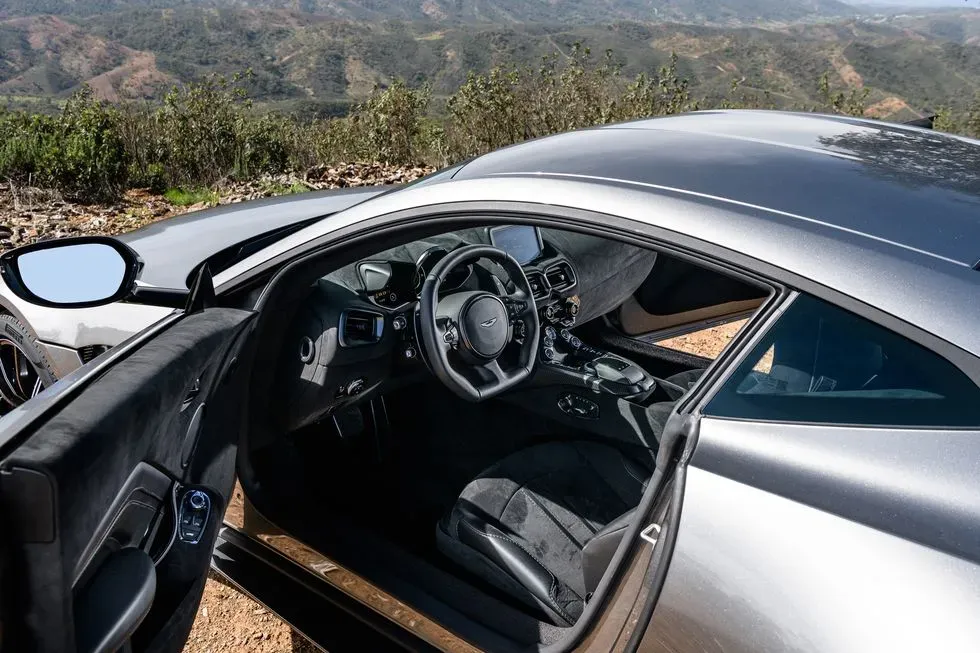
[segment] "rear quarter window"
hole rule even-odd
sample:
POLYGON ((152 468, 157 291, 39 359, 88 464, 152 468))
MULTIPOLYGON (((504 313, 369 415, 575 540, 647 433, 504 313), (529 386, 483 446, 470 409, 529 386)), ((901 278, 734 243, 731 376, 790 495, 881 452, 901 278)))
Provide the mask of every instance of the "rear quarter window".
POLYGON ((704 410, 707 415, 769 421, 922 427, 980 427, 980 389, 964 373, 944 358, 904 337, 850 313, 809 296, 800 296, 748 355, 704 410))

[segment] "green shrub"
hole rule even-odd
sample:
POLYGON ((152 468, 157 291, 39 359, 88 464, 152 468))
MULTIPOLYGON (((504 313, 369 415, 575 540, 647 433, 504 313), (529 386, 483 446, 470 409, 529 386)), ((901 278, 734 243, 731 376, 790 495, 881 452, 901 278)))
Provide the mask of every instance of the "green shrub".
POLYGON ((95 98, 87 85, 70 98, 59 116, 31 115, 20 113, 4 113, 0 119, 0 174, 19 183, 51 187, 71 198, 86 201, 108 201, 116 198, 127 185, 128 167, 127 153, 120 135, 117 109, 95 98))
MULTIPOLYGON (((318 165, 355 161, 445 165, 531 138, 612 122, 673 114, 709 106, 728 108, 776 108, 771 94, 763 89, 743 90, 739 81, 733 82, 727 95, 700 102, 691 96, 688 80, 679 73, 676 55, 659 69, 625 80, 610 51, 598 58, 578 43, 567 51, 545 56, 537 67, 495 68, 484 74, 472 74, 446 101, 444 114, 432 108, 430 87, 411 88, 401 80, 379 89, 344 117, 306 120, 274 113, 258 113, 247 97, 250 72, 230 77, 214 76, 171 90, 160 104, 130 103, 115 107, 97 99, 87 87, 71 98, 56 116, 0 110, 0 176, 15 183, 51 187, 74 199, 109 201, 128 186, 148 187, 180 205, 217 201, 214 189, 225 179, 252 180, 305 172, 318 165)), ((820 98, 818 107, 795 107, 861 116, 867 108, 868 89, 833 89, 829 72, 817 81, 820 98)), ((980 138, 980 93, 970 106, 956 111, 940 108, 935 128, 980 138)), ((306 191, 306 185, 270 180, 275 193, 306 191)))
POLYGON ((649 77, 641 73, 633 82, 628 85, 617 103, 612 118, 617 121, 669 115, 698 109, 697 103, 692 100, 687 79, 679 77, 677 70, 677 55, 672 53, 669 63, 661 68, 655 76, 649 77))
POLYGON ((863 117, 867 108, 867 101, 869 94, 869 88, 860 89, 852 88, 846 93, 842 91, 833 92, 830 87, 829 74, 825 72, 820 78, 818 87, 824 105, 821 110, 857 117, 863 117))
POLYGON ((247 96, 238 76, 230 79, 217 75, 212 75, 199 82, 182 88, 176 86, 166 95, 156 117, 160 127, 161 149, 161 164, 165 167, 168 184, 204 186, 213 184, 233 173, 240 154, 238 135, 244 125, 243 104, 247 103, 247 96))
POLYGON ((44 160, 56 188, 66 195, 89 201, 102 201, 114 199, 127 186, 128 164, 127 153, 118 128, 118 110, 95 98, 90 88, 86 86, 68 100, 58 121, 57 156, 53 160, 47 156, 44 160))
POLYGON ((180 206, 189 206, 202 203, 209 205, 214 205, 218 203, 218 195, 215 191, 205 188, 171 188, 164 193, 164 197, 173 204, 180 206))
POLYGON ((419 138, 431 95, 428 86, 417 89, 409 89, 402 80, 398 80, 386 89, 376 90, 364 104, 356 108, 349 119, 353 149, 359 154, 359 158, 374 159, 393 164, 411 164, 419 162, 419 138))
POLYGON ((37 184, 50 185, 54 183, 47 166, 58 157, 58 129, 56 117, 39 114, 31 115, 21 112, 4 112, 0 116, 0 176, 21 184, 37 184))
POLYGON ((974 138, 980 139, 980 91, 975 96, 975 97, 967 113, 966 122, 962 130, 964 134, 974 138))

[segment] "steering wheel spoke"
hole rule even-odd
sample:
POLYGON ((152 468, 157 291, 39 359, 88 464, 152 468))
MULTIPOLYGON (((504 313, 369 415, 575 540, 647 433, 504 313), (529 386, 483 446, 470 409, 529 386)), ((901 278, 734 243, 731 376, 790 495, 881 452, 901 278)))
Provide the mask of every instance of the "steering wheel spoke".
POLYGON ((489 372, 497 383, 503 383, 507 381, 509 377, 502 368, 497 360, 493 360, 482 367, 489 372))

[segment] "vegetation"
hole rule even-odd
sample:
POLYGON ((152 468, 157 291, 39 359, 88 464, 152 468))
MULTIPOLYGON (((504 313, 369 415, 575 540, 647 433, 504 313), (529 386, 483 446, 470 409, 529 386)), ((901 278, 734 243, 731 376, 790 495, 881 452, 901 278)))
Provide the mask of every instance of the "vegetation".
POLYGON ((217 203, 219 198, 218 193, 210 189, 204 188, 187 189, 181 188, 171 188, 164 192, 164 196, 169 202, 178 206, 189 206, 199 204, 213 205, 217 203))
MULTIPOLYGON (((171 189, 166 196, 177 205, 215 201, 213 188, 226 179, 246 180, 287 172, 301 173, 318 164, 370 159, 395 164, 447 164, 530 138, 599 124, 713 107, 770 107, 770 95, 751 93, 735 82, 722 100, 695 99, 674 55, 654 73, 626 76, 612 51, 596 58, 588 48, 577 44, 568 53, 548 55, 535 67, 496 67, 483 74, 473 74, 446 100, 444 113, 435 113, 429 87, 411 88, 401 80, 376 90, 345 117, 308 120, 255 109, 247 95, 250 73, 230 77, 210 76, 198 82, 173 88, 159 104, 133 103, 116 106, 97 99, 87 87, 70 98, 57 116, 0 110, 0 175, 19 183, 51 187, 80 200, 106 201, 131 186, 171 189)), ((869 95, 865 90, 834 90, 826 73, 816 83, 822 100, 795 108, 864 116, 869 95)), ((936 126, 980 138, 980 93, 965 110, 941 109, 936 126)), ((303 192, 305 185, 279 186, 274 192, 303 192)))

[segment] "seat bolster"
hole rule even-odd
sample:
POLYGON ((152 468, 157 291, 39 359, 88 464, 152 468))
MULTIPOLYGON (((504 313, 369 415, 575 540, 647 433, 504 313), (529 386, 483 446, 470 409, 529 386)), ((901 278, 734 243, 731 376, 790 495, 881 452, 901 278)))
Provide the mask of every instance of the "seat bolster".
POLYGON ((583 600, 566 586, 533 555, 527 546, 521 543, 519 537, 509 534, 489 520, 461 506, 457 506, 448 525, 449 532, 458 542, 488 559, 518 582, 549 615, 555 617, 569 625, 573 625, 583 610, 583 600))
POLYGON ((596 589, 626 532, 632 523, 637 509, 632 509, 611 522, 595 534, 593 538, 586 543, 582 555, 582 570, 587 594, 592 594, 596 589))

